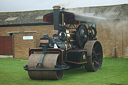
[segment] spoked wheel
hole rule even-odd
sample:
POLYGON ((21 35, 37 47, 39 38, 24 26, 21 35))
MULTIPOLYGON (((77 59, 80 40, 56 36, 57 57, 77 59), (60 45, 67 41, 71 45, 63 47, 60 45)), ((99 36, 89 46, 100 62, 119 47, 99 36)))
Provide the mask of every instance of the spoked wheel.
POLYGON ((85 65, 85 69, 88 71, 93 72, 97 71, 101 68, 102 64, 103 56, 102 46, 101 46, 100 42, 96 41, 90 41, 86 43, 85 48, 86 50, 87 48, 87 55, 86 60, 87 58, 87 63, 85 65))

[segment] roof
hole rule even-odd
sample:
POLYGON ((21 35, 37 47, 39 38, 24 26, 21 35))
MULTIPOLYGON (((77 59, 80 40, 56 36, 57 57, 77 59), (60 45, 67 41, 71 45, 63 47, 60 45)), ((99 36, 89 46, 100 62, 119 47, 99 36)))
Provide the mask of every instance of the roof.
POLYGON ((48 13, 53 11, 51 10, 39 10, 37 11, 32 11, 18 12, 1 12, 0 15, 0 25, 17 25, 32 24, 37 24, 42 23, 42 24, 46 22, 43 22, 43 16, 48 13))
POLYGON ((128 4, 120 4, 122 5, 117 5, 103 6, 90 7, 86 7, 76 8, 70 9, 67 11, 74 11, 78 12, 78 11, 83 14, 87 15, 91 15, 105 18, 108 20, 128 20, 128 12, 127 7, 128 9, 128 4))
MULTIPOLYGON (((77 12, 78 16, 80 14, 87 16, 85 15, 90 16, 94 16, 106 18, 108 20, 128 20, 128 12, 127 7, 128 9, 128 4, 120 4, 122 5, 118 5, 104 6, 88 7, 83 7, 68 9, 66 9, 66 11, 70 11, 77 12)), ((18 25, 33 24, 49 24, 45 22, 43 22, 43 16, 48 13, 52 12, 52 10, 37 10, 39 11, 35 11, 19 12, 1 12, 0 15, 0 26, 9 25, 18 25)))

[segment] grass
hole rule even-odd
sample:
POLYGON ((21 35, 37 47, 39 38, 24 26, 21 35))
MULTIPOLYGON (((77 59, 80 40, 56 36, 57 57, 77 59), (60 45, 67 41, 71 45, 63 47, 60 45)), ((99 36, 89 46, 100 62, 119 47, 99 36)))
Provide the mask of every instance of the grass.
POLYGON ((31 80, 28 76, 27 71, 23 70, 23 66, 27 64, 27 60, 23 60, 8 58, 0 58, 0 85, 128 85, 128 59, 122 58, 104 58, 103 62, 103 66, 102 66, 101 70, 100 70, 96 72, 88 72, 83 68, 79 68, 70 70, 66 70, 62 79, 60 80, 31 80))

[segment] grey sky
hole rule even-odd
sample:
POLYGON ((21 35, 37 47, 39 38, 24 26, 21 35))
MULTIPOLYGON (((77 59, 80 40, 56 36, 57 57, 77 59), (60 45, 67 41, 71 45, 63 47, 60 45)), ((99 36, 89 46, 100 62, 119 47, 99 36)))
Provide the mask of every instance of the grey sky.
POLYGON ((111 5, 122 4, 128 4, 128 0, 0 0, 0 12, 8 12, 19 11, 23 11, 36 10, 51 9, 53 9, 51 8, 55 5, 60 5, 60 6, 68 8, 81 7, 97 6, 111 5))

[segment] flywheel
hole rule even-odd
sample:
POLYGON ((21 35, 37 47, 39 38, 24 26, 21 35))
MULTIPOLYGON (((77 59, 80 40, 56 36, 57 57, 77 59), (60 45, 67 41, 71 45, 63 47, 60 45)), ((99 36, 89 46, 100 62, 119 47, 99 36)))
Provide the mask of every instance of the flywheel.
POLYGON ((79 25, 79 26, 76 31, 76 43, 79 48, 84 48, 84 46, 87 41, 88 35, 88 31, 86 26, 84 25, 79 25))

